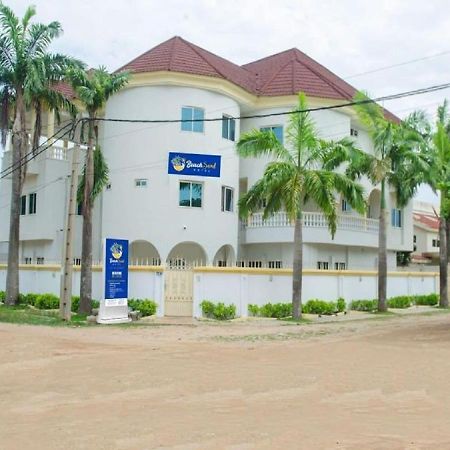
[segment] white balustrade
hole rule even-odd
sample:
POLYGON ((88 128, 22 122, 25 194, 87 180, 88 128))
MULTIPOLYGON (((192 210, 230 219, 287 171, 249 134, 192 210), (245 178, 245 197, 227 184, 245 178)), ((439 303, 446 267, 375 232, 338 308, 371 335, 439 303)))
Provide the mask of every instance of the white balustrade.
MULTIPOLYGON (((349 214, 338 214, 337 229, 339 230, 362 231, 373 233, 378 233, 378 220, 349 214)), ((290 227, 295 225, 293 224, 285 212, 279 212, 264 220, 263 219, 263 213, 255 213, 250 216, 246 225, 247 228, 290 227)), ((328 222, 324 214, 319 212, 303 212, 303 226, 307 228, 328 228, 328 222)))
POLYGON ((67 149, 63 147, 55 146, 51 146, 47 151, 47 158, 51 159, 60 160, 64 161, 67 160, 67 149))

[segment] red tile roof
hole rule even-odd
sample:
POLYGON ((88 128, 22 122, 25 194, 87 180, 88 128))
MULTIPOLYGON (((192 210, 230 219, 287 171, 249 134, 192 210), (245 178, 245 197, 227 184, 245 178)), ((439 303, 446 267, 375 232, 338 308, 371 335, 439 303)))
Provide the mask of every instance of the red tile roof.
POLYGON ((54 90, 62 94, 71 101, 76 95, 74 91, 70 85, 66 82, 60 81, 62 82, 57 82, 53 87, 54 90))
MULTIPOLYGON (((317 62, 299 50, 295 48, 240 66, 199 47, 179 37, 175 36, 144 53, 120 68, 118 71, 126 70, 135 73, 162 71, 169 71, 214 77, 227 80, 258 96, 273 96, 294 95, 301 91, 309 96, 340 100, 351 101, 357 90, 352 86, 317 62)), ((398 122, 398 118, 386 110, 386 117, 398 122)))
POLYGON ((413 219, 416 224, 425 226, 427 228, 434 230, 439 230, 439 218, 434 215, 424 214, 413 212, 413 219))

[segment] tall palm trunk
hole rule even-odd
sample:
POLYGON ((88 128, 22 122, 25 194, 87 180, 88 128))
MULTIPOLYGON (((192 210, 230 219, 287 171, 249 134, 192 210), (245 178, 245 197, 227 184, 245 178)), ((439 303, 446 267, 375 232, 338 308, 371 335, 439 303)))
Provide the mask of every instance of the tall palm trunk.
POLYGON ((33 154, 35 154, 39 146, 39 142, 41 134, 42 128, 42 109, 41 105, 39 101, 34 101, 35 120, 32 139, 32 144, 33 154))
POLYGON ((86 154, 86 170, 83 200, 83 227, 82 244, 81 267, 80 296, 79 313, 91 314, 92 305, 92 220, 93 208, 92 193, 94 181, 94 160, 93 156, 94 130, 94 115, 89 113, 89 125, 88 146, 86 154))
POLYGON ((10 222, 8 252, 8 260, 6 284, 6 296, 5 303, 8 305, 14 305, 18 303, 19 293, 19 255, 20 233, 20 212, 21 196, 26 166, 22 159, 26 153, 28 137, 27 138, 25 119, 25 107, 22 89, 18 88, 16 91, 16 106, 12 137, 12 162, 14 169, 12 176, 10 215, 10 222), (20 164, 24 164, 22 168, 20 164))
POLYGON ((302 211, 300 210, 295 221, 294 236, 294 245, 293 268, 293 292, 292 296, 293 314, 293 318, 297 320, 301 319, 302 313, 302 279, 303 259, 302 222, 302 211))
POLYGON ((386 213, 385 190, 385 183, 384 179, 381 183, 380 215, 379 220, 379 231, 378 254, 378 311, 383 312, 387 311, 386 295, 387 289, 387 257, 386 234, 386 213))
MULTIPOLYGON (((439 306, 447 308, 449 306, 448 297, 448 261, 447 244, 448 246, 447 237, 447 229, 445 217, 441 215, 439 226, 439 233, 440 245, 439 249, 440 285, 440 297, 439 306)), ((440 192, 441 198, 441 214, 444 209, 445 196, 443 192, 440 192)))

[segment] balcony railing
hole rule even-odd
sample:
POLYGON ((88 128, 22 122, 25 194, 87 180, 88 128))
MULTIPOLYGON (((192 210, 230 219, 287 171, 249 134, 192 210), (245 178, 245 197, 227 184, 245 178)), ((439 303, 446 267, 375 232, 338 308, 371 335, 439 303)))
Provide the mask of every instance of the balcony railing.
MULTIPOLYGON (((338 230, 361 231, 376 233, 378 232, 379 220, 367 218, 364 217, 346 214, 338 214, 337 228, 338 230)), ((249 218, 246 224, 247 228, 285 227, 290 227, 294 226, 285 212, 280 212, 263 221, 263 213, 255 213, 249 218)), ((319 212, 303 212, 303 226, 309 228, 328 228, 328 223, 324 214, 319 212)))

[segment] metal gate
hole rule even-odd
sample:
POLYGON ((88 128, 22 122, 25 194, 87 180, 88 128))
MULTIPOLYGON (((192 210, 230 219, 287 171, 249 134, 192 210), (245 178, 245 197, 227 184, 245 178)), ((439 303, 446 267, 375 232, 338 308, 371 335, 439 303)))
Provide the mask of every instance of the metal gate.
POLYGON ((165 287, 165 315, 168 316, 189 317, 193 317, 193 272, 192 268, 180 267, 169 267, 164 271, 165 287))

